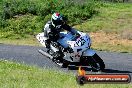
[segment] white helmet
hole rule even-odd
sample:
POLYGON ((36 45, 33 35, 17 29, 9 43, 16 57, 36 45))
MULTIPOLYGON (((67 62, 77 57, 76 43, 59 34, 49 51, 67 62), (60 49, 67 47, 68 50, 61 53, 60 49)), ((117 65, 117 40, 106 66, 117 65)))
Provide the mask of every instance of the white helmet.
POLYGON ((61 14, 57 12, 58 13, 54 13, 51 18, 52 25, 55 27, 60 28, 62 26, 63 22, 63 18, 61 14))

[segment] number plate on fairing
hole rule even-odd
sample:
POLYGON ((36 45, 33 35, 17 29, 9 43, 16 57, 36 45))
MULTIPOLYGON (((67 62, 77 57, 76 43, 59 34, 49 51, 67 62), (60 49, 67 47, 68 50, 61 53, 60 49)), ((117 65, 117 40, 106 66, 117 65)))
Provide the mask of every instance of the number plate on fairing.
POLYGON ((74 45, 76 47, 85 45, 86 42, 84 38, 83 37, 79 37, 81 38, 78 38, 74 45))

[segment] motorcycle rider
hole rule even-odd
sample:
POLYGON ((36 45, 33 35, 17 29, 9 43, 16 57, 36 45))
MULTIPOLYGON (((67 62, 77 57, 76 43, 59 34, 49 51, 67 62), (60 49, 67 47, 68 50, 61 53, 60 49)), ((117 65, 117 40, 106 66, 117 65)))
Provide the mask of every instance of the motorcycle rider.
POLYGON ((44 27, 44 37, 47 37, 47 41, 46 39, 45 43, 47 50, 48 48, 47 52, 50 48, 50 44, 52 41, 57 43, 57 45, 62 47, 63 49, 59 49, 59 50, 60 52, 55 55, 56 57, 54 58, 57 58, 57 55, 58 57, 61 51, 62 54, 63 50, 65 51, 72 52, 73 52, 71 48, 67 47, 63 47, 63 46, 56 42, 60 37, 60 33, 63 29, 68 31, 72 33, 74 36, 75 34, 78 35, 77 31, 72 28, 68 25, 66 24, 66 20, 65 20, 63 15, 57 12, 55 13, 53 13, 50 21, 48 21, 44 27))

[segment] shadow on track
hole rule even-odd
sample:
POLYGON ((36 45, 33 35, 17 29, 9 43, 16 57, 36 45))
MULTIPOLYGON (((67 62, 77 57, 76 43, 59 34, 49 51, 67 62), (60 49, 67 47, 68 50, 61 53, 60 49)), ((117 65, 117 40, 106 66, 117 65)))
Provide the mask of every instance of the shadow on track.
POLYGON ((124 71, 111 69, 106 69, 102 72, 107 73, 132 73, 131 71, 124 71))
MULTIPOLYGON (((132 73, 131 71, 124 71, 112 69, 105 69, 101 72, 106 73, 132 73)), ((92 70, 93 69, 84 67, 81 69, 84 69, 86 71, 92 71, 92 70)), ((70 68, 69 70, 78 70, 78 67, 72 67, 74 68, 70 68)), ((95 71, 93 71, 93 72, 94 72, 95 71)))

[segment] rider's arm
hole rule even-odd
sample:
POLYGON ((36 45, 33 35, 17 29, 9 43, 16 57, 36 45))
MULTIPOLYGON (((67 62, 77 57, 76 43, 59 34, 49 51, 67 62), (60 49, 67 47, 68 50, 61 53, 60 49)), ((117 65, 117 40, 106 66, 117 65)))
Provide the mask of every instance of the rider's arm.
POLYGON ((50 23, 52 22, 48 21, 45 25, 43 30, 44 32, 44 37, 48 37, 48 33, 51 32, 50 23))
POLYGON ((49 25, 47 23, 44 27, 44 37, 48 37, 48 33, 50 32, 49 25))
POLYGON ((77 34, 77 31, 69 26, 70 25, 65 24, 61 27, 64 27, 62 28, 74 34, 77 34))

